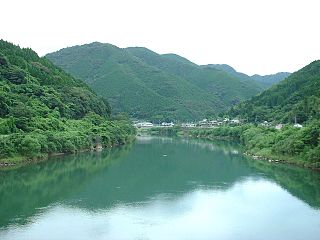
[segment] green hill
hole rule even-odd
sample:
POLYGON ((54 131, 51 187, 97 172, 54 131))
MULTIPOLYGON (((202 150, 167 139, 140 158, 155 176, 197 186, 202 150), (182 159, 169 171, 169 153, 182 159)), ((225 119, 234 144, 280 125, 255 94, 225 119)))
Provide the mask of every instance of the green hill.
POLYGON ((250 124, 233 129, 229 134, 235 132, 244 145, 249 153, 260 156, 267 159, 272 159, 276 161, 284 161, 308 167, 320 169, 320 60, 311 63, 300 70, 292 74, 284 80, 258 95, 234 107, 229 111, 228 115, 241 118, 246 120, 250 123, 258 123, 264 121, 284 124, 281 129, 254 124, 250 124), (293 125, 296 122, 302 125, 293 125))
POLYGON ((203 67, 208 67, 213 68, 224 71, 225 72, 232 76, 233 76, 244 82, 250 83, 251 84, 255 86, 255 87, 260 89, 263 90, 262 86, 256 81, 249 76, 243 73, 239 72, 238 72, 232 67, 226 64, 210 64, 206 65, 203 65, 203 67))
POLYGON ((63 49, 57 52, 49 54, 46 57, 74 76, 85 81, 100 95, 108 99, 113 109, 117 112, 127 112, 133 117, 154 120, 193 120, 202 118, 209 112, 217 114, 231 106, 258 93, 259 89, 217 69, 204 68, 193 63, 184 58, 174 54, 168 54, 160 55, 145 48, 133 48, 121 49, 113 45, 94 42, 90 44, 63 49))
POLYGON ((244 99, 246 99, 256 94, 261 90, 259 86, 254 83, 253 84, 242 81, 238 78, 231 75, 223 71, 208 67, 199 66, 177 55, 171 54, 160 55, 145 48, 127 48, 126 50, 151 66, 156 67, 167 73, 183 78, 193 85, 207 92, 212 96, 217 96, 220 101, 227 107, 232 105, 244 99))
POLYGON ((20 160, 24 158, 34 158, 43 157, 49 154, 59 152, 72 152, 93 147, 98 144, 105 145, 111 145, 125 142, 134 130, 125 122, 109 121, 110 109, 108 102, 96 95, 84 82, 75 79, 62 70, 56 67, 46 58, 39 58, 37 54, 30 49, 23 49, 0 39, 0 159, 20 160))
POLYGON ((207 66, 222 70, 228 73, 233 76, 238 78, 243 81, 252 84, 250 85, 254 85, 262 90, 266 89, 270 87, 274 84, 277 83, 286 78, 291 74, 287 72, 281 72, 274 74, 261 76, 256 74, 252 76, 249 76, 243 73, 239 72, 238 72, 233 68, 230 66, 226 64, 208 64, 210 65, 205 65, 207 66))
POLYGON ((294 122, 296 118, 298 122, 301 123, 314 119, 320 119, 320 61, 315 61, 298 71, 292 74, 288 78, 273 86, 259 95, 232 108, 230 114, 234 116, 238 115, 250 121, 265 121, 263 120, 279 122, 294 122))
POLYGON ((251 76, 251 78, 258 82, 258 83, 266 89, 267 88, 271 87, 272 85, 281 81, 289 76, 290 76, 291 73, 285 72, 279 72, 279 73, 268 75, 263 76, 255 74, 256 75, 251 76))

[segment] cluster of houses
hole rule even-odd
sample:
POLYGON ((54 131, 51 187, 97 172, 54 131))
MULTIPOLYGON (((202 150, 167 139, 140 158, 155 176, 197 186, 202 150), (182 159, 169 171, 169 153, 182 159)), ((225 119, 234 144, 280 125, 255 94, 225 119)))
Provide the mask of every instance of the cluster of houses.
MULTIPOLYGON (((193 128, 197 127, 206 128, 215 127, 223 125, 235 125, 240 124, 240 120, 236 119, 231 119, 225 118, 221 120, 212 120, 204 119, 195 123, 181 123, 181 125, 180 126, 184 128, 193 128)), ((144 121, 145 122, 135 122, 134 125, 137 128, 143 128, 162 127, 172 127, 176 125, 172 122, 163 122, 160 124, 153 124, 152 122, 148 122, 144 121)))
POLYGON ((150 128, 154 127, 154 124, 150 122, 138 122, 134 123, 134 126, 137 128, 150 128))
POLYGON ((160 124, 154 124, 150 122, 135 122, 134 125, 136 128, 145 128, 160 127, 173 127, 174 125, 174 123, 172 122, 163 122, 160 124))
MULTIPOLYGON (((260 124, 262 126, 268 127, 272 127, 272 124, 269 122, 265 121, 260 124)), ((284 126, 284 124, 278 124, 273 127, 278 130, 279 130, 283 128, 284 126)), ((296 123, 292 126, 295 128, 302 128, 303 126, 303 125, 296 123)))
POLYGON ((240 124, 240 120, 236 119, 223 118, 225 119, 221 120, 212 120, 204 119, 200 121, 196 124, 195 123, 196 127, 214 127, 218 126, 225 125, 229 124, 234 125, 240 124))
MULTIPOLYGON (((233 119, 225 118, 224 119, 216 120, 212 120, 204 119, 195 123, 182 123, 178 125, 182 127, 183 128, 210 128, 227 125, 237 125, 241 124, 241 121, 237 119, 233 119)), ((155 123, 145 121, 141 122, 138 121, 133 124, 137 128, 143 128, 164 127, 172 127, 176 125, 172 122, 163 122, 159 124, 153 124, 155 123)), ((263 121, 265 122, 260 123, 261 126, 268 127, 273 127, 278 130, 282 129, 284 126, 284 124, 278 124, 274 126, 271 122, 263 121)), ((300 124, 296 123, 292 126, 296 128, 300 128, 304 127, 300 124)))

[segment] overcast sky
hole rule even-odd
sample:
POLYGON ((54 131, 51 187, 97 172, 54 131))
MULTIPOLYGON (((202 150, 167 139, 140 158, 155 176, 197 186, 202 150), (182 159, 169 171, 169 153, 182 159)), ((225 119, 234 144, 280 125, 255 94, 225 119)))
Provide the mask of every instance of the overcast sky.
POLYGON ((114 44, 120 47, 137 46, 143 46, 159 53, 175 53, 185 57, 198 64, 221 63, 229 64, 239 71, 249 74, 268 74, 283 71, 295 71, 315 60, 320 59, 320 0, 314 0, 144 0, 2 0, 0 18, 0 38, 14 43, 24 47, 31 47, 41 56, 68 46, 83 44, 95 41, 114 44))

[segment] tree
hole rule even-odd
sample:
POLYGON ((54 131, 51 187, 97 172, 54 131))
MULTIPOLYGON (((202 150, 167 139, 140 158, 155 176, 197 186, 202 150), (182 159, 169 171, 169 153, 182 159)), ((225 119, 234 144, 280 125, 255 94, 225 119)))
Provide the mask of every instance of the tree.
POLYGON ((25 156, 33 158, 34 157, 38 156, 40 152, 41 148, 41 146, 36 138, 29 135, 28 135, 21 141, 20 148, 20 153, 25 156))

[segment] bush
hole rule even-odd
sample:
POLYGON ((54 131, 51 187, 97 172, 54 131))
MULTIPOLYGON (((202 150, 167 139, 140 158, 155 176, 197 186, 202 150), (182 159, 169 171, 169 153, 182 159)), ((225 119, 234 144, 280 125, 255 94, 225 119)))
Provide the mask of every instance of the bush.
POLYGON ((41 146, 37 139, 31 136, 29 136, 27 135, 21 142, 19 150, 20 154, 24 156, 30 157, 32 158, 37 156, 40 154, 41 146))

